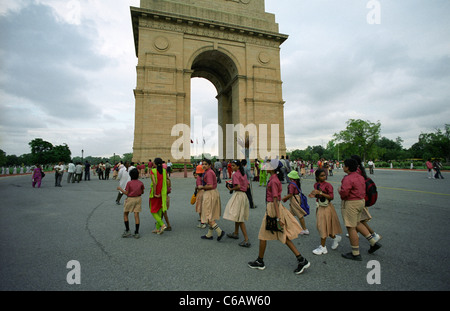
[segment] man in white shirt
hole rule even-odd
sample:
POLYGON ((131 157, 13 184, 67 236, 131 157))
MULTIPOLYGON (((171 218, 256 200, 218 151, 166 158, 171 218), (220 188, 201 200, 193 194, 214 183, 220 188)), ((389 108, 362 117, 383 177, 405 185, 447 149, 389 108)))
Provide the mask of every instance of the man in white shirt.
POLYGON ((374 163, 372 160, 369 160, 368 164, 370 172, 370 174, 374 174, 374 166, 375 168, 374 163))
POLYGON ((71 183, 70 182, 74 183, 75 166, 73 162, 74 161, 70 161, 70 163, 68 165, 68 172, 67 170, 68 174, 67 183, 71 183))
POLYGON ((55 173, 55 187, 62 187, 61 184, 61 182, 63 175, 65 167, 63 163, 64 162, 60 162, 54 167, 55 173))

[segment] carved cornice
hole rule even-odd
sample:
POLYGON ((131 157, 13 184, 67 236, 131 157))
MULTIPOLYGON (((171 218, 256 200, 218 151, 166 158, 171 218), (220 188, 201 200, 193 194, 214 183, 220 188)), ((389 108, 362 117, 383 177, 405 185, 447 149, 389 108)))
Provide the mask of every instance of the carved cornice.
POLYGON ((220 39, 251 43, 266 46, 275 47, 279 47, 284 41, 288 39, 288 35, 252 28, 245 27, 192 17, 188 17, 170 13, 153 10, 131 7, 131 11, 133 30, 135 41, 136 56, 138 56, 139 40, 139 28, 144 27, 180 32, 186 34, 197 35, 220 39))

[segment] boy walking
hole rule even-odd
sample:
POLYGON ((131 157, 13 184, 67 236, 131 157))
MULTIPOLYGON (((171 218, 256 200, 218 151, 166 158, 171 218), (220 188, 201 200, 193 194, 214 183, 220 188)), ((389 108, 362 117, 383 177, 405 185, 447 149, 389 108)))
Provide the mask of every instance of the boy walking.
POLYGON ((131 180, 126 184, 126 188, 122 189, 120 186, 116 189, 127 196, 124 205, 124 218, 125 230, 121 237, 126 238, 131 236, 129 226, 129 221, 128 216, 130 212, 134 213, 135 219, 135 231, 133 237, 137 239, 139 238, 139 227, 140 223, 139 214, 141 211, 141 203, 142 201, 141 196, 144 192, 144 184, 139 180, 139 171, 136 169, 132 169, 129 173, 131 180))

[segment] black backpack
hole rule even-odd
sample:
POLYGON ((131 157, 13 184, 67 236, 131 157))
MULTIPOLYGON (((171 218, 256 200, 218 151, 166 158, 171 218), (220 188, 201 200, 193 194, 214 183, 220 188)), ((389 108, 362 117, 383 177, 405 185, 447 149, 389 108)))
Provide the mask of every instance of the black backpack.
POLYGON ((376 185, 372 179, 368 178, 366 178, 365 181, 366 191, 365 202, 365 206, 368 207, 372 206, 376 203, 378 196, 377 188, 376 185))

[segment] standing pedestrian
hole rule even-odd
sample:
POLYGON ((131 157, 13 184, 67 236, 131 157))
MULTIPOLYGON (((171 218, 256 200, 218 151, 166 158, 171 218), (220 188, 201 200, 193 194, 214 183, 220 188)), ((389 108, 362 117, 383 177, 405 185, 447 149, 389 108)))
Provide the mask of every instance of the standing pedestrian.
POLYGON ((203 169, 206 171, 203 175, 203 185, 198 187, 198 189, 202 189, 205 191, 203 195, 202 206, 202 210, 201 217, 202 223, 208 223, 209 225, 208 233, 200 238, 208 240, 213 240, 213 235, 214 231, 218 234, 217 241, 220 241, 225 234, 225 233, 219 226, 216 221, 220 220, 221 214, 221 204, 220 195, 217 189, 217 179, 215 174, 211 167, 211 160, 205 158, 202 163, 203 163, 203 169))
POLYGON ((97 171, 99 179, 100 180, 104 180, 105 178, 104 176, 105 166, 102 161, 101 161, 99 165, 98 166, 97 171))
POLYGON ((109 177, 111 169, 111 165, 108 160, 107 160, 105 164, 105 180, 109 180, 109 177))
MULTIPOLYGON (((125 188, 129 180, 131 180, 130 175, 129 177, 128 169, 130 165, 130 164, 127 160, 124 165, 120 165, 118 175, 119 185, 121 188, 125 188)), ((116 200, 116 204, 119 205, 120 205, 120 201, 123 195, 124 194, 120 191, 119 190, 116 200)))
POLYGON ((433 163, 432 163, 430 158, 429 158, 426 163, 426 166, 428 170, 428 178, 431 179, 435 179, 433 172, 433 163))
POLYGON ((241 230, 245 239, 238 245, 244 247, 249 247, 251 246, 247 232, 245 222, 248 221, 249 213, 249 201, 246 192, 249 186, 249 184, 242 163, 238 160, 232 160, 232 167, 233 172, 232 179, 232 184, 227 184, 227 188, 234 193, 233 194, 226 206, 224 213, 223 218, 235 222, 235 228, 233 233, 226 235, 229 237, 235 239, 239 239, 239 227, 241 230))
POLYGON ((216 173, 217 183, 220 184, 221 182, 221 177, 222 163, 218 160, 214 163, 215 175, 216 173))
POLYGON ((83 168, 81 162, 77 162, 77 164, 75 168, 75 179, 77 182, 78 184, 82 179, 82 172, 83 168))
POLYGON ((34 170, 33 169, 32 182, 32 187, 35 188, 36 184, 39 189, 41 186, 41 184, 43 176, 44 175, 42 170, 39 164, 34 165, 36 166, 34 170))
POLYGON ((441 173, 442 164, 441 163, 439 159, 435 159, 435 161, 433 163, 433 168, 435 171, 436 172, 434 176, 435 179, 440 179, 438 178, 444 179, 444 178, 441 173))
POLYGON ((135 231, 133 237, 137 239, 140 237, 139 233, 140 221, 139 214, 142 210, 141 206, 142 204, 142 200, 141 196, 144 192, 144 187, 143 183, 139 179, 139 171, 136 169, 134 169, 129 172, 130 180, 126 185, 125 189, 122 189, 120 186, 116 189, 127 196, 124 205, 124 218, 125 230, 121 237, 126 238, 131 236, 129 225, 129 213, 134 213, 135 221, 135 231))
POLYGON ((61 182, 64 172, 64 166, 62 162, 59 162, 57 166, 56 164, 54 167, 55 173, 55 187, 63 187, 61 186, 61 182))
POLYGON ((86 160, 84 164, 84 170, 85 174, 84 179, 86 181, 90 181, 90 174, 91 168, 91 164, 86 160))
POLYGON ((67 172, 68 174, 67 183, 71 183, 70 182, 74 183, 75 171, 75 165, 72 160, 71 160, 68 165, 68 169, 67 172))
POLYGON ((260 241, 258 258, 255 261, 247 263, 249 267, 255 269, 263 270, 266 268, 263 260, 268 240, 279 240, 281 243, 286 244, 296 257, 298 264, 297 268, 294 271, 295 274, 300 274, 306 269, 310 267, 310 263, 302 256, 295 246, 292 240, 298 237, 298 236, 301 231, 300 225, 294 217, 280 202, 281 198, 282 186, 278 176, 280 172, 279 162, 277 158, 266 165, 266 169, 271 175, 266 190, 266 214, 263 219, 260 229, 258 237, 260 241), (281 231, 272 231, 266 230, 266 221, 267 217, 276 218, 278 225, 281 231))
POLYGON ((314 186, 314 190, 309 195, 310 198, 316 198, 316 224, 321 240, 319 247, 312 251, 317 255, 327 254, 326 241, 327 237, 331 237, 333 240, 332 249, 336 249, 342 239, 340 235, 342 230, 338 216, 335 210, 334 206, 331 202, 334 198, 334 190, 331 184, 326 181, 327 177, 323 169, 319 169, 315 172, 316 182, 314 186))
POLYGON ((156 221, 156 229, 151 232, 156 233, 159 235, 164 233, 164 231, 167 227, 162 220, 163 213, 167 211, 167 171, 163 167, 163 160, 160 158, 154 158, 154 164, 156 168, 151 169, 150 174, 152 181, 152 186, 149 199, 150 211, 152 215, 156 221))

